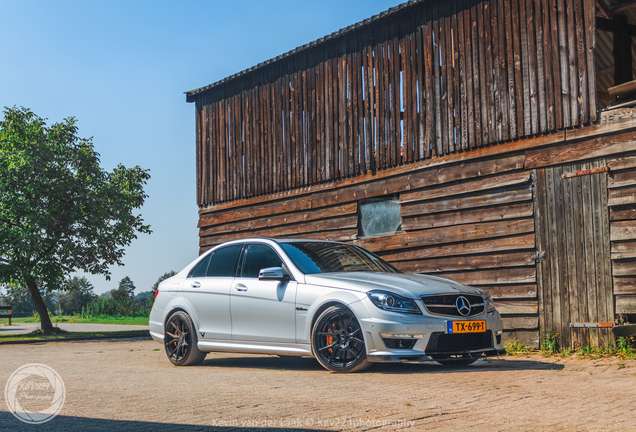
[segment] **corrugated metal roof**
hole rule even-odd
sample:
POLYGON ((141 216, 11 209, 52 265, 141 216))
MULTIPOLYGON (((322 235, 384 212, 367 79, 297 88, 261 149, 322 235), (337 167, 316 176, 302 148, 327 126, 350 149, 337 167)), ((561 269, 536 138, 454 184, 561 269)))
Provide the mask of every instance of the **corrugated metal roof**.
POLYGON ((337 31, 326 36, 296 48, 290 51, 252 67, 232 75, 221 80, 213 83, 207 86, 184 92, 187 96, 187 101, 192 102, 194 96, 227 82, 287 58, 297 53, 323 43, 337 38, 351 31, 356 30, 376 21, 391 15, 403 9, 418 3, 429 0, 411 0, 391 8, 386 11, 344 28, 337 31))

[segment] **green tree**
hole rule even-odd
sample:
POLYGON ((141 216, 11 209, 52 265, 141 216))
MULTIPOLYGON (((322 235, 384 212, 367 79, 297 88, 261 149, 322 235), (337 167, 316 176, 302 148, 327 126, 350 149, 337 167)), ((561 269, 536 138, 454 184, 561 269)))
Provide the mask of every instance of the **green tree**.
POLYGON ((46 331, 53 330, 41 292, 64 289, 63 282, 73 271, 82 270, 88 273, 103 275, 110 280, 109 265, 121 265, 125 247, 140 233, 151 233, 150 229, 134 211, 142 206, 146 197, 143 188, 150 177, 148 171, 137 166, 129 169, 120 164, 110 173, 99 167, 99 154, 95 152, 91 139, 82 139, 77 136, 76 120, 71 117, 47 127, 45 120, 25 108, 4 108, 4 117, 0 122, 0 283, 26 286, 29 290, 41 319, 41 328, 46 331))
POLYGON ((130 298, 134 297, 134 292, 136 288, 132 280, 127 276, 124 276, 119 283, 119 290, 126 292, 130 298))
POLYGON ((152 297, 154 298, 159 285, 162 281, 171 277, 177 274, 178 273, 172 270, 165 273, 161 276, 158 279, 153 285, 151 289, 152 293, 152 297))
MULTIPOLYGON (((4 288, 6 292, 5 294, 0 294, 0 305, 8 305, 12 306, 12 315, 15 317, 25 317, 32 316, 36 310, 36 306, 28 288, 17 285, 12 286, 5 286, 4 288)), ((55 294, 50 292, 45 292, 42 296, 44 302, 49 310, 55 310, 57 305, 57 300, 55 294)))
POLYGON ((59 292, 57 296, 57 300, 60 308, 63 314, 68 315, 81 312, 84 307, 97 297, 94 292, 94 287, 87 278, 75 276, 65 282, 66 291, 59 292))

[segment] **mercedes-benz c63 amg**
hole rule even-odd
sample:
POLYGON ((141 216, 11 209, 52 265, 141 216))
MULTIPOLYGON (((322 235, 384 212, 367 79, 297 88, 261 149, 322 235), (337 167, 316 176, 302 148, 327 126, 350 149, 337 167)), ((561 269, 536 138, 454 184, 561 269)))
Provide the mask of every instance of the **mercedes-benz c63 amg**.
POLYGON ((403 273, 374 254, 354 245, 316 240, 280 240, 256 238, 225 243, 206 252, 180 272, 160 284, 150 316, 150 335, 164 346, 168 358, 174 365, 193 365, 202 362, 207 352, 231 352, 307 356, 314 356, 320 364, 330 371, 347 372, 359 371, 376 362, 417 362, 436 361, 444 364, 467 365, 482 357, 498 355, 504 352, 501 339, 503 323, 492 299, 485 291, 433 276, 403 273))

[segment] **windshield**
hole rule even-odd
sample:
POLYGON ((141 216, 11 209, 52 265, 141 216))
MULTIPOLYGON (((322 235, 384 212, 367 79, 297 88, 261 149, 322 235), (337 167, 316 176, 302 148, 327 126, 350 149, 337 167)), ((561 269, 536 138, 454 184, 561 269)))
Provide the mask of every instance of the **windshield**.
POLYGON ((293 242, 291 243, 280 243, 280 245, 295 265, 305 274, 310 274, 334 272, 371 272, 400 273, 397 269, 378 257, 356 246, 322 242, 293 242))

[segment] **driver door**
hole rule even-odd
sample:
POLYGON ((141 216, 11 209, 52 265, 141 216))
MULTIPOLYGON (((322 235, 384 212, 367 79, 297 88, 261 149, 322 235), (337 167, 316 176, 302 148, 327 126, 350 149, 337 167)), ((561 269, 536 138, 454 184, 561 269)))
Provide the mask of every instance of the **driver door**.
POLYGON ((240 268, 240 274, 233 280, 230 295, 233 340, 294 343, 296 339, 295 328, 295 302, 297 285, 296 281, 259 281, 258 276, 261 269, 271 267, 282 267, 282 261, 278 254, 268 245, 260 244, 247 244, 245 250, 240 268))

